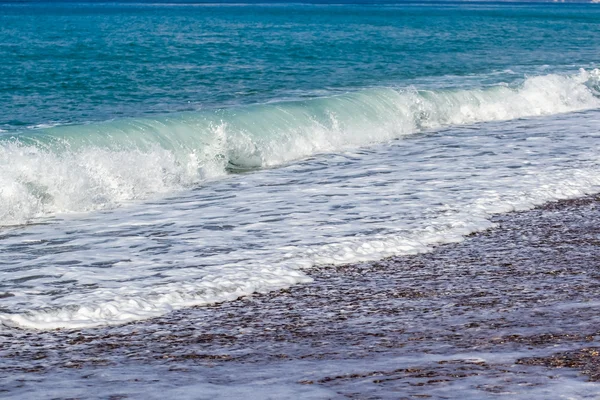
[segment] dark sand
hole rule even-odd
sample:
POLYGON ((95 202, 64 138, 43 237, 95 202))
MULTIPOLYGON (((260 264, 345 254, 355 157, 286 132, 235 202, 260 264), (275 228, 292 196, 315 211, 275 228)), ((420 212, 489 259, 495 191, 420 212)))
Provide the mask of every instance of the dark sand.
MULTIPOLYGON (((316 282, 269 294, 256 295, 229 303, 178 311, 157 319, 118 327, 75 331, 33 332, 9 330, 0 331, 0 375, 14 376, 125 363, 169 366, 185 373, 186 368, 237 364, 263 366, 309 361, 314 365, 347 360, 364 360, 362 367, 337 373, 313 371, 310 379, 299 375, 291 378, 304 385, 321 385, 334 391, 338 397, 365 398, 462 398, 456 387, 468 387, 485 397, 505 393, 518 393, 528 387, 542 386, 566 373, 582 381, 600 381, 600 199, 596 197, 549 204, 533 210, 494 217, 497 227, 468 237, 463 243, 438 246, 432 253, 388 259, 374 263, 318 268, 308 271, 316 282), (381 359, 404 359, 393 367, 380 369, 381 359), (493 354, 498 358, 464 357, 468 354, 493 354)), ((4 393, 9 395, 14 388, 5 381, 4 393)))

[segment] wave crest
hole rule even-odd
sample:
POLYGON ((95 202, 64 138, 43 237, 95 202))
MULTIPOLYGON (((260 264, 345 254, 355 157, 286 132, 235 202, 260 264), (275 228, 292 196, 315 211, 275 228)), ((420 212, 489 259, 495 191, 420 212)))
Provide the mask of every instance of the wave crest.
POLYGON ((24 224, 35 218, 66 212, 78 212, 113 207, 126 202, 176 190, 225 175, 228 171, 276 166, 314 154, 330 152, 391 140, 410 134, 451 125, 511 119, 576 111, 600 107, 600 70, 596 69, 569 76, 551 75, 528 77, 519 86, 501 85, 480 89, 426 91, 413 89, 375 88, 333 97, 297 102, 276 103, 221 110, 177 114, 154 118, 136 118, 76 126, 62 126, 23 132, 0 142, 0 225, 24 224))

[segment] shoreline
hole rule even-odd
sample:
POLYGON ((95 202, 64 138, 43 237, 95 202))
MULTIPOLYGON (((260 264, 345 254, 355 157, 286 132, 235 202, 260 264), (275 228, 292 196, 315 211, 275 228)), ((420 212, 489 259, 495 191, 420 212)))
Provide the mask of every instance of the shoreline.
MULTIPOLYGON (((600 316, 596 311, 600 297, 600 195, 555 202, 531 210, 494 216, 495 228, 471 235, 461 243, 440 245, 430 253, 390 258, 382 261, 333 267, 317 267, 306 271, 315 282, 263 295, 253 295, 226 303, 175 311, 160 318, 121 326, 71 331, 34 332, 8 328, 0 337, 1 374, 0 385, 7 397, 24 397, 36 384, 14 382, 50 382, 54 373, 78 371, 83 375, 126 365, 172 370, 178 373, 212 374, 216 371, 246 371, 222 382, 222 388, 236 384, 253 369, 267 371, 277 367, 292 371, 283 383, 300 391, 300 387, 325 389, 316 398, 451 398, 456 391, 476 397, 518 396, 529 397, 557 394, 555 385, 578 384, 577 395, 594 397, 589 385, 600 389, 600 353, 600 316)), ((98 392, 83 394, 83 398, 101 396, 98 392)))

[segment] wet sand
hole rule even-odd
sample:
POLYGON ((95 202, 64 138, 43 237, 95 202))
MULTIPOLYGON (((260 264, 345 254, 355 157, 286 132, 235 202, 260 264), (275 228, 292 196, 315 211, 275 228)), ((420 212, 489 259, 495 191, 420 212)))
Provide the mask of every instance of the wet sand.
MULTIPOLYGON (((0 332, 0 395, 20 397, 27 388, 55 371, 109 369, 124 364, 165 368, 181 374, 241 368, 269 371, 276 367, 293 384, 327 389, 327 398, 409 398, 524 397, 552 393, 554 382, 589 382, 574 392, 563 384, 563 395, 597 398, 600 386, 600 348, 600 197, 587 198, 553 203, 533 210, 494 217, 495 228, 468 237, 464 242, 439 246, 432 253, 399 257, 372 263, 311 269, 313 283, 263 295, 256 295, 228 303, 177 311, 158 319, 118 327, 73 331, 34 332, 3 328, 0 332)), ((91 390, 84 397, 102 397, 103 392, 91 390)), ((119 398, 137 397, 126 393, 119 398)))

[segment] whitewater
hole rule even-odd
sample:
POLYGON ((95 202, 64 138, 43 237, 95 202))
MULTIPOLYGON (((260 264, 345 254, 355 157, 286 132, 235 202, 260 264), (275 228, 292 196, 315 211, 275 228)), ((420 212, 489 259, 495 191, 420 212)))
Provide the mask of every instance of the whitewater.
POLYGON ((297 102, 286 102, 161 116, 156 118, 136 118, 84 125, 61 126, 6 134, 0 138, 0 166, 3 171, 0 195, 0 225, 20 225, 48 215, 111 208, 130 200, 137 200, 193 186, 205 181, 226 176, 228 172, 274 167, 317 154, 336 152, 388 141, 409 135, 451 126, 570 112, 596 108, 600 105, 600 69, 587 70, 570 76, 550 75, 531 77, 512 86, 504 84, 479 89, 461 90, 430 90, 382 88, 367 89, 342 95, 297 102))
POLYGON ((210 304, 311 282, 305 271, 313 266, 348 264, 429 251, 436 245, 462 241, 466 235, 492 227, 491 215, 530 208, 544 203, 599 192, 600 181, 597 138, 600 133, 600 69, 589 68, 565 73, 531 75, 505 82, 461 88, 378 86, 304 100, 280 101, 31 129, 15 129, 0 133, 0 258, 2 270, 0 326, 34 329, 81 328, 120 324, 159 316, 179 308, 210 304))

